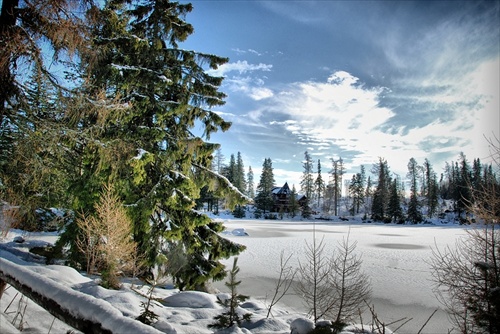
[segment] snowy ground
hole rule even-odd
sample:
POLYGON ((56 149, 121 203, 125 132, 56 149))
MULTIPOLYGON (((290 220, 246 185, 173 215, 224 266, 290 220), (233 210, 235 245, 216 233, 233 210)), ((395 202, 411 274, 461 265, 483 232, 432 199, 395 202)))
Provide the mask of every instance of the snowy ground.
MULTIPOLYGON (((293 254, 294 263, 302 259, 306 241, 311 244, 314 226, 317 240, 324 237, 327 248, 333 249, 336 243, 349 233, 351 242, 357 241, 357 251, 362 255, 364 271, 370 276, 373 288, 372 302, 379 317, 389 323, 405 317, 413 319, 397 332, 400 333, 417 333, 434 310, 439 309, 426 326, 422 333, 447 333, 451 325, 434 294, 429 263, 433 248, 438 247, 442 249, 447 245, 454 246, 456 238, 466 235, 463 227, 455 225, 420 225, 416 226, 375 224, 363 224, 359 222, 330 222, 320 221, 302 222, 242 220, 225 220, 225 225, 229 231, 242 228, 249 234, 245 237, 228 235, 229 239, 239 242, 247 246, 247 251, 239 256, 240 276, 242 280, 241 291, 263 301, 273 290, 279 267, 279 255, 282 250, 287 254, 293 254)), ((287 307, 298 312, 307 311, 298 295, 290 295, 284 301, 287 307)), ((369 318, 366 313, 364 319, 369 318)))
MULTIPOLYGON (((431 247, 454 245, 456 238, 465 235, 464 229, 456 225, 428 225, 410 226, 371 224, 363 224, 359 221, 350 222, 261 220, 245 219, 223 219, 227 228, 226 237, 247 246, 247 250, 239 256, 238 264, 241 269, 238 278, 243 281, 238 291, 253 297, 245 306, 245 311, 253 313, 253 323, 242 331, 246 333, 290 333, 290 323, 295 319, 305 316, 306 309, 298 296, 292 294, 284 298, 281 304, 273 309, 274 318, 266 319, 266 306, 274 287, 279 268, 279 258, 281 251, 291 256, 294 265, 302 258, 306 241, 311 243, 314 227, 317 238, 324 238, 328 248, 333 249, 335 244, 349 233, 351 242, 357 241, 357 251, 363 256, 363 270, 370 276, 373 288, 372 302, 379 317, 387 323, 405 317, 414 318, 397 333, 416 333, 434 310, 440 306, 432 292, 432 285, 428 261, 431 255, 431 247)), ((97 286, 93 280, 67 267, 37 265, 25 262, 5 251, 0 249, 0 264, 3 270, 10 265, 13 271, 19 270, 21 276, 30 276, 25 271, 36 272, 47 285, 40 290, 51 290, 54 282, 66 289, 61 301, 76 309, 85 305, 80 293, 90 297, 87 309, 107 319, 114 326, 118 326, 119 316, 134 318, 140 314, 140 302, 146 300, 141 295, 147 293, 147 287, 136 281, 125 282, 122 291, 110 291, 97 286), (105 315, 105 311, 110 311, 112 315, 105 315)), ((195 292, 180 292, 167 286, 154 292, 159 301, 153 309, 160 319, 155 328, 166 333, 212 333, 206 326, 213 322, 213 317, 223 311, 216 302, 216 296, 195 292)), ((60 333, 66 332, 67 326, 56 320, 52 325, 53 317, 29 301, 23 320, 18 309, 23 309, 26 301, 21 301, 14 288, 9 288, 0 302, 0 333, 18 333, 19 323, 23 324, 24 332, 35 333, 60 333)), ((421 333, 434 334, 447 333, 451 326, 444 311, 438 311, 421 333)), ((58 236, 48 233, 36 233, 25 236, 28 244, 36 245, 55 241, 58 236)), ((23 231, 11 231, 0 246, 9 247, 14 245, 11 240, 23 231)), ((214 285, 222 291, 226 291, 223 282, 218 282, 214 285)), ((370 317, 366 313, 363 317, 363 323, 370 323, 370 317)), ((232 260, 227 260, 228 267, 232 266, 232 260)))

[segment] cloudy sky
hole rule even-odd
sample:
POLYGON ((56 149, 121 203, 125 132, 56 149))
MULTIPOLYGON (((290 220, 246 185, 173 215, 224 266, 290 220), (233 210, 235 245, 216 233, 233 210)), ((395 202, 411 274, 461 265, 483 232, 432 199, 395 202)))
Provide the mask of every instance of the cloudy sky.
POLYGON ((500 138, 499 94, 500 90, 500 1, 477 2, 437 1, 250 1, 225 1, 193 0, 194 11, 185 18, 196 30, 181 47, 226 57, 231 60, 212 74, 226 77, 222 89, 228 96, 225 105, 215 110, 233 124, 229 131, 211 137, 211 141, 220 143, 228 163, 230 155, 241 151, 246 170, 251 165, 257 184, 264 158, 271 158, 277 183, 289 182, 299 188, 304 152, 308 151, 316 162, 321 159, 323 179, 331 168, 330 158, 343 158, 348 173, 356 173, 363 164, 368 172, 379 157, 385 158, 394 173, 405 176, 409 159, 413 156, 421 165, 427 157, 439 176, 446 162, 457 161, 460 152, 464 152, 469 160, 479 158, 484 162, 491 161, 487 138, 500 138))

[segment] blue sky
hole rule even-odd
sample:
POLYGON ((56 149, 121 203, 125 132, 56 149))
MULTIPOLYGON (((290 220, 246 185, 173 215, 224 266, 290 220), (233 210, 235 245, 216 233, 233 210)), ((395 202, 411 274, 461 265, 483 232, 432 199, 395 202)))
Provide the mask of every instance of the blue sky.
POLYGON ((500 90, 500 1, 477 2, 439 1, 217 1, 191 1, 194 9, 185 19, 194 26, 195 31, 181 47, 226 57, 231 60, 212 74, 226 77, 221 90, 228 95, 225 105, 214 110, 233 123, 229 131, 211 136, 211 141, 220 143, 228 163, 230 154, 241 152, 246 168, 251 165, 258 183, 264 158, 272 158, 275 178, 279 186, 286 181, 299 187, 304 152, 308 150, 315 162, 321 159, 323 179, 331 168, 330 158, 342 157, 348 173, 356 173, 363 164, 368 172, 379 157, 385 158, 394 173, 405 177, 409 159, 413 156, 421 165, 427 157, 439 176, 446 161, 456 161, 461 151, 470 159, 479 158, 485 163, 491 161, 487 138, 500 138, 499 94, 500 90))

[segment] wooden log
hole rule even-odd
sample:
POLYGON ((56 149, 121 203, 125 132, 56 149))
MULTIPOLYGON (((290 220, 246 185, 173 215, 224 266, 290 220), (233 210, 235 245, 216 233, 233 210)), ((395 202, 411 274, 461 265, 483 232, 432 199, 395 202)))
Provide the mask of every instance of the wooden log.
POLYGON ((162 332, 151 326, 144 324, 137 320, 126 316, 106 301, 73 289, 52 279, 45 278, 43 266, 30 264, 0 249, 0 281, 4 281, 12 286, 46 310, 51 314, 72 327, 85 333, 128 333, 161 334, 162 332), (35 266, 39 270, 33 270, 35 266))
POLYGON ((89 320, 80 318, 73 315, 68 310, 63 308, 55 301, 34 291, 28 286, 21 283, 7 273, 3 271, 0 266, 0 290, 2 282, 5 286, 8 283, 21 293, 36 303, 60 320, 72 327, 84 333, 111 334, 112 332, 102 327, 101 323, 96 323, 89 320))

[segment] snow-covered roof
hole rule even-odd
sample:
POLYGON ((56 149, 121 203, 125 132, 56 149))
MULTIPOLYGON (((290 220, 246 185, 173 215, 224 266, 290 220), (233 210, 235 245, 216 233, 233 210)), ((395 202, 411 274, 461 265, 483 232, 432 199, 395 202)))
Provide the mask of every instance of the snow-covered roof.
POLYGON ((290 194, 291 192, 290 188, 289 187, 287 182, 285 182, 285 184, 281 187, 277 187, 273 188, 272 193, 275 194, 290 194))

